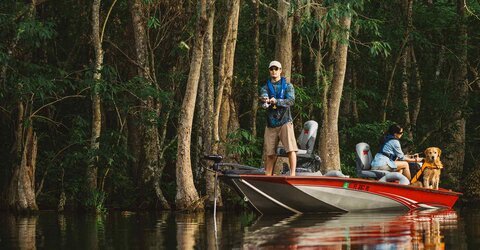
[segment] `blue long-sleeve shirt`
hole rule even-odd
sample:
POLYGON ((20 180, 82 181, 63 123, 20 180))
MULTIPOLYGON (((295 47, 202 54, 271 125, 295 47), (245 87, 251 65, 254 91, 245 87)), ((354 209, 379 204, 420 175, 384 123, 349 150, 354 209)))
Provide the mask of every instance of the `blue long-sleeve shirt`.
MULTIPOLYGON (((401 148, 401 147, 400 143, 398 139, 392 139, 388 141, 387 141, 383 147, 383 152, 387 154, 388 155, 392 155, 399 159, 400 160, 404 160, 405 156, 401 148)), ((374 159, 371 164, 371 168, 373 169, 377 169, 383 166, 389 165, 388 166, 393 169, 396 169, 397 167, 394 161, 385 155, 380 152, 375 155, 374 159)))
MULTIPOLYGON (((292 119, 290 107, 294 105, 295 99, 295 91, 293 86, 291 83, 287 83, 285 93, 284 99, 276 99, 277 103, 274 105, 270 105, 267 110, 267 127, 278 127, 292 121, 292 119)), ((269 97, 267 83, 261 87, 260 92, 260 97, 269 97)), ((274 88, 277 96, 281 90, 281 80, 276 82, 271 82, 274 88)))

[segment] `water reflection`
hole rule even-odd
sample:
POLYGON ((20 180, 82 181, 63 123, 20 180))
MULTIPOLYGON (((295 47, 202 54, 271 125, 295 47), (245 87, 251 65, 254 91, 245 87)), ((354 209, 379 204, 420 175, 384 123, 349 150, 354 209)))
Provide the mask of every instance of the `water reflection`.
POLYGON ((181 249, 194 249, 195 243, 198 238, 201 224, 204 224, 204 216, 203 212, 198 214, 178 214, 176 217, 177 230, 177 234, 178 248, 181 249))
POLYGON ((457 213, 453 210, 433 210, 429 211, 415 211, 408 213, 353 213, 330 215, 297 215, 279 220, 278 218, 262 218, 246 230, 243 248, 252 249, 261 247, 270 248, 289 248, 293 249, 301 247, 325 247, 329 249, 340 249, 344 246, 359 246, 369 249, 445 249, 445 243, 442 231, 446 229, 456 229, 457 223, 457 213))
MULTIPOLYGON (((21 249, 36 249, 36 227, 38 216, 19 217, 11 216, 7 216, 6 223, 1 225, 6 225, 9 230, 10 228, 10 239, 21 249)), ((0 241, 0 245, 2 244, 0 241)))
POLYGON ((458 213, 453 210, 414 211, 407 213, 359 213, 299 215, 287 217, 259 217, 252 213, 218 212, 216 219, 218 231, 215 235, 213 213, 184 214, 180 213, 130 213, 111 212, 101 216, 70 214, 58 214, 54 212, 43 212, 36 216, 26 217, 0 214, 0 249, 177 249, 298 249, 302 248, 323 249, 479 249, 480 225, 479 210, 471 209, 458 213))

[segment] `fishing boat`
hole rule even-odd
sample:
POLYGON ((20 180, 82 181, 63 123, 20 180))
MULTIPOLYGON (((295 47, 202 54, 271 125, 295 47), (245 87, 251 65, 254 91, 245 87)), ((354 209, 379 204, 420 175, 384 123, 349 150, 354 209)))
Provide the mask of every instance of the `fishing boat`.
POLYGON ((406 211, 419 209, 452 208, 461 194, 450 190, 442 189, 437 190, 401 184, 396 182, 388 182, 359 178, 351 178, 347 176, 328 176, 324 175, 318 176, 313 175, 301 176, 267 176, 260 170, 252 167, 230 163, 221 163, 222 156, 207 156, 206 158, 215 161, 211 168, 219 179, 231 187, 247 202, 257 211, 262 214, 283 214, 288 213, 295 214, 329 212, 379 211, 387 211, 402 210, 406 211))
MULTIPOLYGON (((323 174, 318 170, 321 160, 319 156, 315 155, 314 148, 318 125, 315 121, 306 121, 297 141, 299 148, 297 155, 297 176, 290 176, 288 172, 283 172, 284 175, 267 176, 262 169, 234 163, 223 163, 221 155, 209 155, 204 157, 214 162, 210 169, 221 180, 237 191, 240 196, 261 214, 279 214, 292 213, 296 214, 326 212, 381 211, 447 208, 452 208, 461 194, 457 192, 440 188, 436 190, 408 185, 410 181, 400 173, 370 169, 372 157, 368 143, 361 142, 356 145, 356 174, 357 178, 351 178, 338 171, 333 171, 323 174)), ((277 155, 287 155, 279 148, 277 155)))

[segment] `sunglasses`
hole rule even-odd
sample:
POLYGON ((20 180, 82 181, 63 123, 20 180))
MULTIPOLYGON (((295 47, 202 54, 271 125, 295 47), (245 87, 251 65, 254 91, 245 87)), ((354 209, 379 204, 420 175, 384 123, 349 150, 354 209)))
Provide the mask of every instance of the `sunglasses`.
POLYGON ((280 69, 277 67, 272 67, 268 69, 271 71, 277 71, 280 69))

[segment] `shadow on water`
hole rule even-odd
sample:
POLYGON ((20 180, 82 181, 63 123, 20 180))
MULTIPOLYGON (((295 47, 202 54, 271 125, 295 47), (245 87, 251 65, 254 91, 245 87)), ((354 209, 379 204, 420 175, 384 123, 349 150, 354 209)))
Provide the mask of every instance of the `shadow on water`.
POLYGON ((285 217, 259 217, 253 213, 217 212, 217 235, 214 229, 214 219, 211 213, 184 214, 180 213, 150 213, 110 212, 105 215, 58 214, 54 212, 42 212, 34 216, 23 217, 0 213, 0 249, 230 249, 234 248, 249 249, 295 249, 299 248, 342 249, 480 249, 480 209, 473 209, 458 210, 429 210, 398 213, 364 213, 296 215, 285 217))

